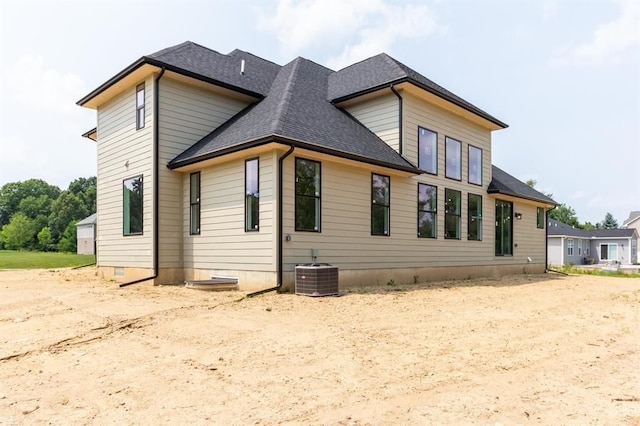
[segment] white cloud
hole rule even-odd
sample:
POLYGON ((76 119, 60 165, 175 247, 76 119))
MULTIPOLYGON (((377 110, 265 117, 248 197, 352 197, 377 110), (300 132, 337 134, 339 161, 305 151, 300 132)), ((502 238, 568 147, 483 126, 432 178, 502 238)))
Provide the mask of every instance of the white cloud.
POLYGON ((305 49, 316 47, 340 49, 340 53, 327 60, 327 66, 337 69, 381 52, 389 51, 398 40, 422 38, 435 33, 446 33, 446 27, 440 25, 436 22, 430 9, 424 4, 410 4, 398 5, 380 0, 354 0, 346 2, 342 0, 278 0, 276 12, 272 17, 260 19, 260 27, 274 32, 287 55, 299 54, 305 49))
POLYGON ((589 62, 597 64, 616 63, 624 60, 624 54, 632 50, 638 55, 640 43, 640 1, 636 0, 617 0, 614 2, 619 3, 621 11, 620 16, 616 19, 610 22, 600 25, 595 31, 591 41, 575 47, 569 51, 569 57, 575 61, 584 62, 589 62))
POLYGON ((80 109, 75 103, 80 97, 88 92, 82 79, 73 73, 64 73, 47 66, 43 56, 23 55, 10 68, 6 74, 5 83, 7 87, 7 91, 20 104, 68 117, 77 117, 80 109))

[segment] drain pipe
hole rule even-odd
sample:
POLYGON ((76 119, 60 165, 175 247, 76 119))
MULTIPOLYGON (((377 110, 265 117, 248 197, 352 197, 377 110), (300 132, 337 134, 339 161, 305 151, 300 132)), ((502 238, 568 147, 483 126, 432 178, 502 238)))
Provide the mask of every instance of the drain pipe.
POLYGON ((399 148, 398 150, 400 155, 403 155, 403 99, 399 92, 395 88, 393 84, 389 86, 391 90, 398 98, 399 102, 399 131, 398 129, 399 137, 399 148))
POLYGON ((154 189, 153 216, 154 225, 153 226, 153 247, 154 251, 153 260, 153 275, 148 277, 120 284, 120 288, 150 280, 157 279, 159 272, 159 157, 159 81, 165 71, 165 66, 161 70, 154 81, 154 143, 153 147, 154 173, 153 183, 154 189))
POLYGON ((285 159, 294 151, 295 147, 291 145, 288 151, 279 158, 278 171, 278 218, 277 241, 277 283, 275 287, 265 289, 247 294, 247 297, 251 297, 277 290, 282 286, 283 276, 283 245, 282 243, 283 237, 283 164, 285 159))
POLYGON ((547 273, 550 271, 548 267, 548 239, 549 217, 549 212, 555 209, 558 206, 553 206, 552 208, 545 211, 545 273, 547 273))

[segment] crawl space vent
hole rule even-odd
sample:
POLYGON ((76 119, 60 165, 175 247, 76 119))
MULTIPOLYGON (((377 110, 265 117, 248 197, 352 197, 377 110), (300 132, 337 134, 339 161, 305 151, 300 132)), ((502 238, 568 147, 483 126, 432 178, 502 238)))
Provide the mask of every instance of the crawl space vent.
POLYGON ((295 291, 297 295, 316 296, 321 296, 338 295, 338 267, 327 264, 322 264, 314 263, 312 264, 299 265, 295 267, 295 291))

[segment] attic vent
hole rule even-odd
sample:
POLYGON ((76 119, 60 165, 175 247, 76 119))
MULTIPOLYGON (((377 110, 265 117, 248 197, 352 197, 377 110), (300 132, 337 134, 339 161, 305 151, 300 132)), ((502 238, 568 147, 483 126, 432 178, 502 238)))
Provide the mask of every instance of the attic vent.
POLYGON ((241 61, 240 72, 243 76, 245 73, 245 60, 243 59, 241 61))

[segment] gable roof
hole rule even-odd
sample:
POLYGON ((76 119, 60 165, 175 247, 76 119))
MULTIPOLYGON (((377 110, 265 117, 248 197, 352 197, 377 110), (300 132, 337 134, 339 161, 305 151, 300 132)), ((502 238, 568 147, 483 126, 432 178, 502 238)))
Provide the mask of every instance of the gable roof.
POLYGON ((640 211, 631 211, 628 218, 624 221, 622 226, 623 228, 640 219, 640 211))
POLYGON ((610 238, 633 238, 637 231, 633 228, 627 229, 600 229, 586 230, 580 229, 551 218, 548 219, 548 236, 563 236, 583 238, 599 238, 603 239, 610 238))
POLYGON ((76 223, 76 226, 83 225, 85 225, 96 224, 97 218, 97 213, 95 213, 83 219, 76 223))
POLYGON ((274 141, 355 160, 414 173, 422 173, 419 169, 404 158, 372 132, 342 110, 336 107, 327 100, 328 77, 332 74, 331 70, 308 60, 299 57, 281 68, 265 98, 259 102, 246 108, 224 124, 169 162, 169 168, 173 169, 246 148, 274 141))
POLYGON ((421 74, 386 54, 382 53, 347 67, 332 74, 329 78, 329 85, 328 96, 331 101, 336 103, 403 82, 409 82, 431 93, 487 120, 503 128, 509 127, 504 123, 425 77, 421 74))
POLYGON ((559 205, 554 200, 531 187, 525 183, 505 172, 496 166, 492 164, 492 180, 489 185, 487 191, 489 193, 502 194, 544 203, 554 205, 559 205))

